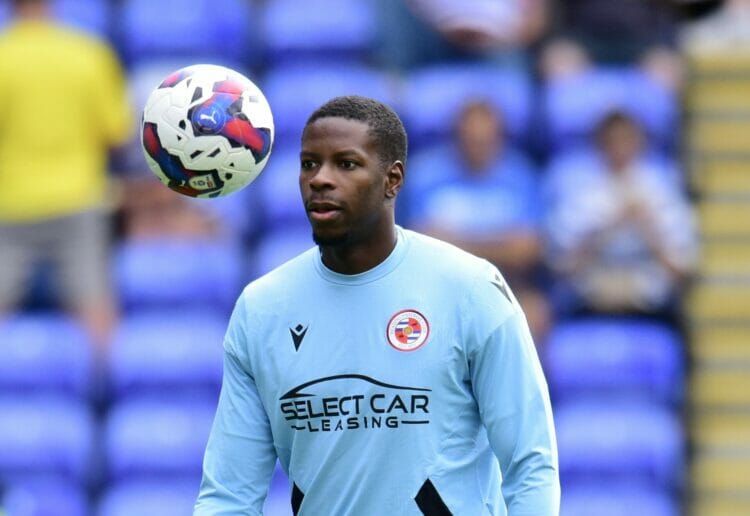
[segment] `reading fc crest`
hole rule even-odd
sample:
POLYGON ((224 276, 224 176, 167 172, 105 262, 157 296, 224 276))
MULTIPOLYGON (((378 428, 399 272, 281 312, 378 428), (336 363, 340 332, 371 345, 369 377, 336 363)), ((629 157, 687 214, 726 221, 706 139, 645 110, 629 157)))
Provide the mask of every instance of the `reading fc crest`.
POLYGON ((429 336, 429 325, 425 317, 420 313, 414 310, 403 310, 396 313, 390 320, 387 327, 387 334, 388 340, 391 346, 400 351, 414 351, 423 345, 429 336))

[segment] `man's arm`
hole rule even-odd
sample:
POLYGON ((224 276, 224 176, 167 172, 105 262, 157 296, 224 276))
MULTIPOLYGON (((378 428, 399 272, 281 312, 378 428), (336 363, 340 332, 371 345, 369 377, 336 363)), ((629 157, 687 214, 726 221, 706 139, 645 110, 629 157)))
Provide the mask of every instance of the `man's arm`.
POLYGON ((217 411, 204 457, 203 477, 193 516, 244 515, 261 515, 276 460, 276 456, 269 422, 253 379, 231 352, 227 350, 225 354, 223 382, 217 411))
MULTIPOLYGON (((548 392, 536 351, 520 308, 514 307, 513 312, 478 346, 470 357, 471 378, 481 417, 486 428, 491 446, 498 459, 503 477, 503 493, 510 516, 556 516, 559 512, 560 492, 556 441, 548 392)), ((509 299, 498 290, 499 302, 505 302, 509 299)))

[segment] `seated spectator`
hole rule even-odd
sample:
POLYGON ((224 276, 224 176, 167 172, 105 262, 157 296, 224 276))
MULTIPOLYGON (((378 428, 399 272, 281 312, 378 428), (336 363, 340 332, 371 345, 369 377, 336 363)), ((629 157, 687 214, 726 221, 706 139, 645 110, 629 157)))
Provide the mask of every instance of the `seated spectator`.
POLYGON ((746 50, 750 47, 750 0, 726 0, 718 9, 706 16, 686 25, 680 35, 683 48, 690 53, 699 52, 735 52, 740 48, 746 50))
POLYGON ((633 1, 609 3, 598 0, 560 0, 555 7, 557 24, 551 29, 552 36, 542 53, 540 66, 544 75, 549 77, 577 71, 589 65, 638 65, 671 88, 677 89, 682 83, 682 63, 677 47, 678 24, 680 12, 677 6, 669 2, 633 1))
POLYGON ((542 35, 547 20, 546 11, 547 0, 468 0, 461 2, 441 0, 385 0, 380 7, 383 31, 380 48, 387 65, 405 69, 441 61, 483 59, 515 63, 522 62, 525 49, 542 35))
POLYGON ((652 315, 671 318, 679 291, 695 265, 697 249, 696 233, 689 203, 670 175, 645 158, 646 144, 644 133, 632 118, 621 112, 612 112, 599 124, 596 134, 597 150, 601 158, 592 170, 580 171, 576 180, 586 188, 566 187, 559 177, 546 223, 549 246, 548 258, 549 266, 558 277, 558 308, 568 312, 652 315))
POLYGON ((669 2, 658 2, 641 0, 611 3, 598 0, 559 0, 555 8, 557 24, 553 32, 578 42, 591 56, 597 62, 608 62, 631 63, 639 58, 644 52, 657 47, 675 47, 676 43, 678 12, 677 6, 669 2))
POLYGON ((195 238, 219 236, 222 229, 221 224, 205 209, 192 199, 179 195, 158 182, 155 178, 129 178, 121 183, 121 199, 120 208, 122 236, 126 239, 157 238, 171 237, 176 238, 195 238))
POLYGON ((492 105, 483 101, 470 101, 463 108, 458 118, 455 133, 455 145, 445 145, 414 159, 409 165, 405 199, 411 224, 419 230, 443 239, 487 259, 499 268, 508 281, 526 312, 532 330, 539 339, 544 335, 548 321, 546 303, 534 285, 533 279, 539 262, 541 248, 537 225, 536 174, 529 161, 518 152, 508 147, 504 139, 502 117, 492 105))

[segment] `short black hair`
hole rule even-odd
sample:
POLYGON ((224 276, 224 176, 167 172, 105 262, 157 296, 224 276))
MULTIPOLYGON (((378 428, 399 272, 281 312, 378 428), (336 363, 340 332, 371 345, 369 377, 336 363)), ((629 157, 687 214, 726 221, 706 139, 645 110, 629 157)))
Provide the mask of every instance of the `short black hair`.
POLYGON ((643 128, 637 119, 625 110, 619 109, 613 109, 605 114, 598 122, 595 127, 595 134, 600 137, 612 128, 620 125, 624 125, 632 127, 638 131, 643 131, 643 128))
POLYGON ((405 167, 407 157, 408 143, 406 132, 401 120, 393 109, 381 102, 370 98, 355 95, 335 97, 321 106, 311 114, 306 123, 303 132, 313 123, 321 118, 338 117, 365 123, 370 126, 370 133, 379 155, 381 163, 388 165, 396 161, 401 161, 405 167))

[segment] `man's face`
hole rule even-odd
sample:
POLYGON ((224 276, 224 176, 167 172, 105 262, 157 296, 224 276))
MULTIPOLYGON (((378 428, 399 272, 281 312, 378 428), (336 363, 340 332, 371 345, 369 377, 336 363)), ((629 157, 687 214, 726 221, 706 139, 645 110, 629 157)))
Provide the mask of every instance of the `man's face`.
POLYGON ((631 123, 622 121, 611 125, 603 132, 601 139, 601 147, 608 162, 614 171, 618 171, 626 169, 640 154, 644 145, 643 136, 638 127, 631 123))
POLYGON ((383 225, 391 223, 388 214, 390 209, 388 175, 369 134, 369 126, 362 122, 336 117, 327 117, 319 119, 307 127, 303 134, 300 162, 300 189, 307 215, 312 227, 314 240, 320 245, 334 246, 360 243, 378 234, 383 225))
POLYGON ((473 169, 481 170, 494 160, 502 149, 502 141, 501 134, 502 128, 501 121, 495 113, 483 107, 476 106, 466 111, 461 117, 457 126, 457 134, 460 146, 463 152, 464 158, 473 169))

